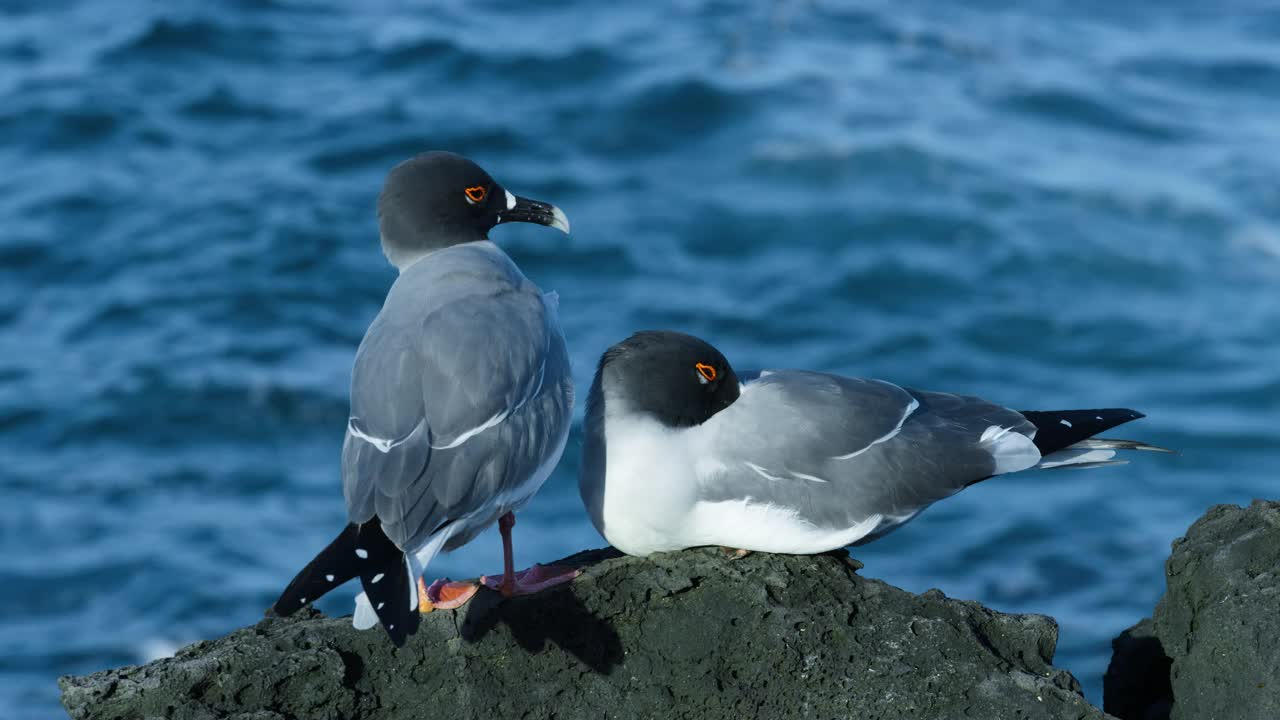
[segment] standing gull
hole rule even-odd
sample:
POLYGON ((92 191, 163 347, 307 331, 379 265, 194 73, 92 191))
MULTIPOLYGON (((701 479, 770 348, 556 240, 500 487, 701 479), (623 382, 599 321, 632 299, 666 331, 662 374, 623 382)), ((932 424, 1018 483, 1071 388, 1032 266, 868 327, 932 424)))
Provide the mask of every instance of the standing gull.
POLYGON ((907 389, 886 382, 795 370, 758 371, 738 376, 720 351, 700 339, 679 332, 640 332, 604 352, 588 397, 580 491, 595 528, 616 548, 633 556, 705 545, 784 553, 815 553, 873 540, 909 521, 927 506, 991 476, 1034 468, 1091 467, 1126 462, 1112 459, 1117 450, 1164 450, 1137 442, 1092 437, 1143 414, 1125 409, 1018 412, 975 397, 907 389))
POLYGON ((563 453, 570 425, 574 393, 565 343, 557 318, 556 297, 541 292, 487 235, 500 222, 531 222, 569 231, 567 217, 555 206, 512 195, 472 161, 451 153, 429 151, 392 168, 377 202, 382 251, 401 272, 358 349, 352 374, 351 407, 342 454, 342 475, 349 525, 294 578, 273 607, 284 616, 358 575, 365 592, 358 598, 354 625, 364 629, 379 621, 397 647, 418 627, 418 607, 456 607, 469 599, 477 584, 438 581, 425 588, 421 575, 437 553, 460 547, 498 520, 505 549, 502 581, 483 579, 508 595, 531 592, 571 579, 575 573, 539 566, 517 574, 513 568, 511 532, 515 516, 545 481, 563 453))

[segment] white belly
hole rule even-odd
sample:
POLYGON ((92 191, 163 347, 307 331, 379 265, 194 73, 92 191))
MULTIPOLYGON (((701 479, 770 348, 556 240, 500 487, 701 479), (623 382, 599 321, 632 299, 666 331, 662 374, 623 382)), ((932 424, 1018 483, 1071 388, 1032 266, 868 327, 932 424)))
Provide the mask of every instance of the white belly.
POLYGON ((756 551, 792 554, 814 554, 847 546, 867 535, 880 525, 882 517, 877 514, 846 528, 820 528, 805 520, 791 509, 747 499, 696 503, 688 524, 698 532, 686 546, 715 545, 756 551))
POLYGON ((714 545, 766 552, 812 554, 847 546, 877 529, 885 519, 876 513, 846 528, 821 528, 804 519, 796 510, 747 497, 713 502, 700 499, 700 480, 715 477, 717 485, 752 470, 741 463, 726 464, 706 454, 707 439, 695 429, 669 429, 642 417, 614 417, 606 423, 606 464, 599 518, 593 517, 598 530, 617 549, 635 556, 699 546, 714 545))

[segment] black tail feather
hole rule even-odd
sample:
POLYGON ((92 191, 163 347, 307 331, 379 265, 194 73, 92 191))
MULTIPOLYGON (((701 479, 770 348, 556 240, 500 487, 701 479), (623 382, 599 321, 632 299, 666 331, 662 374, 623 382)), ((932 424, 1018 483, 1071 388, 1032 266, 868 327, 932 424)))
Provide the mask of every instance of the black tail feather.
POLYGON ((353 524, 348 526, 306 566, 297 574, 274 604, 273 611, 280 616, 289 616, 306 604, 319 598, 358 575, 354 552, 359 527, 353 524))
POLYGON ((406 564, 405 554, 385 535, 376 517, 361 526, 353 558, 357 563, 362 586, 384 629, 396 647, 403 647, 408 636, 417 630, 420 619, 406 564))
POLYGON ((416 606, 411 606, 412 597, 404 554, 383 532, 379 521, 376 517, 365 523, 349 525, 291 581, 272 608, 277 615, 287 616, 358 575, 364 590, 390 639, 398 648, 416 630, 420 620, 416 606))
POLYGON ((1145 416, 1141 413, 1130 409, 1113 408, 1109 409, 1096 409, 1057 411, 1019 411, 1024 416, 1038 428, 1033 442, 1044 456, 1062 449, 1119 425, 1145 416))

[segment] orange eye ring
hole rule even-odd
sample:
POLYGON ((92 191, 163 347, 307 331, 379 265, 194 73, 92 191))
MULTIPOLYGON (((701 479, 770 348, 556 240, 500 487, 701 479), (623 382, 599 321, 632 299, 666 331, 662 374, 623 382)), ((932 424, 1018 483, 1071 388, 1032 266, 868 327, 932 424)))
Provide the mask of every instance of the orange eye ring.
POLYGON ((479 203, 483 201, 487 194, 487 189, 483 186, 474 186, 465 188, 465 195, 471 203, 479 203))
POLYGON ((717 377, 717 371, 713 366, 701 363, 697 363, 695 366, 696 370, 705 382, 714 382, 717 377))

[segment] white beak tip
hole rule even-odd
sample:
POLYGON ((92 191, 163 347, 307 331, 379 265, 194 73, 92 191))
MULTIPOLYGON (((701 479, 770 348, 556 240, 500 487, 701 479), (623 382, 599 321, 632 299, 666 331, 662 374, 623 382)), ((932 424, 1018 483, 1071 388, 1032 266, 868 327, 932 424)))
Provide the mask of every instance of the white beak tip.
POLYGON ((558 208, 553 206, 552 210, 553 220, 550 226, 558 229, 567 234, 570 234, 570 223, 565 213, 558 208))

